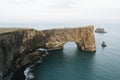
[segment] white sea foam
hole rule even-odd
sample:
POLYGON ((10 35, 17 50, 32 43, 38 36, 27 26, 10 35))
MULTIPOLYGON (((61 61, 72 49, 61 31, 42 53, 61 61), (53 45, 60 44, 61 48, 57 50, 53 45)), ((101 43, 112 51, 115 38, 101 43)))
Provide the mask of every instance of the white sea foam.
POLYGON ((37 50, 44 51, 48 51, 46 49, 42 48, 38 48, 37 50))
MULTIPOLYGON (((31 65, 24 70, 24 74, 26 78, 25 79, 25 80, 29 80, 34 79, 34 76, 32 72, 32 68, 37 64, 42 63, 42 60, 37 60, 39 61, 35 61, 37 62, 35 63, 32 65, 31 65)), ((40 48, 36 50, 46 51, 46 54, 48 54, 48 51, 46 49, 40 48)))
POLYGON ((46 51, 46 55, 48 55, 49 54, 47 50, 47 49, 42 48, 38 48, 37 51, 46 51))
POLYGON ((32 72, 30 71, 32 70, 31 67, 32 66, 28 67, 27 67, 24 72, 25 77, 26 76, 25 80, 29 80, 34 78, 34 76, 32 72))

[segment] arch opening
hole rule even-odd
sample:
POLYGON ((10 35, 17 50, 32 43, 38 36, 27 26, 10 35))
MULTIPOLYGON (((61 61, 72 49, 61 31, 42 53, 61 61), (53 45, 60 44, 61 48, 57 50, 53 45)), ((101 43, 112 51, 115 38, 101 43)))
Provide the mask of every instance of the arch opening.
POLYGON ((77 48, 77 44, 75 42, 69 41, 67 42, 63 45, 63 49, 73 48, 77 48))
POLYGON ((72 56, 76 56, 78 49, 77 44, 74 42, 68 41, 70 42, 66 42, 63 46, 63 51, 64 57, 70 58, 70 59, 75 57, 72 56))

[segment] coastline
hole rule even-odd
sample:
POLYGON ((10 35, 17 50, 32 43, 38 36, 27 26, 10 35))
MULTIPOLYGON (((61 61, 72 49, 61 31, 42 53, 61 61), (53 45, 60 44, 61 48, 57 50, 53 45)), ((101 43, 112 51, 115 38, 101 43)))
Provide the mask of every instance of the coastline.
POLYGON ((14 71, 19 72, 20 68, 22 70, 25 65, 25 67, 28 66, 30 64, 32 64, 36 62, 34 61, 41 59, 46 56, 46 52, 41 50, 37 50, 40 48, 43 48, 49 50, 56 50, 62 48, 65 43, 69 41, 72 41, 76 43, 78 48, 79 48, 84 51, 92 51, 90 52, 96 51, 95 39, 94 34, 94 26, 88 26, 84 27, 70 28, 56 29, 46 30, 40 31, 32 29, 18 29, 12 30, 12 28, 9 32, 9 29, 5 31, 2 32, 4 33, 0 33, 0 53, 1 51, 0 58, 1 63, 0 64, 2 67, 2 71, 3 77, 8 74, 9 71, 14 71), (17 71, 16 70, 17 68, 17 71))
POLYGON ((31 63, 21 67, 22 68, 16 69, 13 70, 15 71, 10 71, 10 72, 6 77, 5 75, 4 80, 28 80, 25 78, 29 77, 28 78, 30 77, 26 74, 29 74, 29 71, 31 71, 26 69, 31 69, 32 68, 43 61, 41 60, 45 58, 44 57, 48 55, 48 51, 45 49, 36 49, 38 50, 44 53, 40 53, 44 55, 45 56, 41 56, 41 58, 34 61, 34 63, 31 63), (24 71, 27 70, 26 72, 24 71))

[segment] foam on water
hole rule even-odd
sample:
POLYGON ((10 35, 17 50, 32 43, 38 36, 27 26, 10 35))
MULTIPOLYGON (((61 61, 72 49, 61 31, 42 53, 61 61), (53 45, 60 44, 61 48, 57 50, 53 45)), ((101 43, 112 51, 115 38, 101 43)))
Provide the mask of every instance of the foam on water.
MULTIPOLYGON (((35 78, 32 72, 33 69, 36 64, 38 64, 42 63, 42 60, 40 60, 36 61, 33 65, 31 65, 24 70, 24 74, 26 78, 24 79, 27 80, 31 80, 35 78)), ((47 50, 42 48, 40 48, 36 50, 45 51, 46 51, 46 54, 48 54, 47 50)))
POLYGON ((34 76, 32 72, 31 74, 32 68, 31 67, 27 67, 24 72, 25 77, 26 76, 25 80, 29 80, 34 78, 34 76))

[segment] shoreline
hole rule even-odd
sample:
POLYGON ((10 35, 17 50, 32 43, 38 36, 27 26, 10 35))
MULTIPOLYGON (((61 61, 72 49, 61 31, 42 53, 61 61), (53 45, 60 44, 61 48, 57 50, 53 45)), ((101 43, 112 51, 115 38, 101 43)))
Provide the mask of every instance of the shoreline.
MULTIPOLYGON (((16 69, 15 67, 13 71, 11 70, 7 75, 3 77, 3 80, 25 80, 27 77, 26 73, 27 75, 29 72, 28 73, 26 72, 25 74, 25 70, 27 70, 27 68, 31 68, 42 62, 42 59, 44 59, 44 57, 48 55, 48 51, 45 49, 36 49, 39 51, 44 53, 40 53, 45 56, 41 56, 41 58, 35 60, 34 63, 30 63, 26 65, 21 67, 22 68, 16 69)), ((34 52, 36 52, 35 50, 34 52)))
POLYGON ((96 51, 95 37, 94 34, 93 29, 94 31, 94 26, 87 26, 85 27, 70 28, 56 29, 44 30, 40 31, 32 29, 16 29, 11 31, 10 32, 8 28, 4 33, 4 31, 3 29, 3 33, 0 34, 0 63, 2 70, 2 77, 8 74, 9 71, 16 69, 18 70, 25 66, 29 64, 32 64, 36 62, 34 61, 41 59, 46 56, 46 52, 44 50, 42 51, 37 51, 38 48, 43 48, 49 50, 56 50, 63 47, 64 44, 69 41, 72 41, 76 43, 78 47, 79 48, 84 51, 89 51, 91 52, 96 51))

